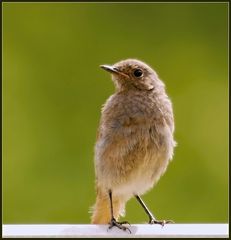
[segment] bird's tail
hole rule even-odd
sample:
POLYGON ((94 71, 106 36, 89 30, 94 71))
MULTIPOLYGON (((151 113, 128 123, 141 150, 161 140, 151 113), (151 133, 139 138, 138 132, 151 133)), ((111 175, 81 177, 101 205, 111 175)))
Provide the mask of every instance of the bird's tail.
MULTIPOLYGON (((97 189, 97 193, 96 202, 94 206, 92 207, 91 212, 92 212, 91 221, 92 224, 107 224, 110 222, 111 218, 111 211, 109 195, 107 192, 103 192, 97 189)), ((120 215, 123 216, 125 213, 125 201, 117 196, 113 196, 112 194, 113 210, 114 217, 117 221, 120 215)))

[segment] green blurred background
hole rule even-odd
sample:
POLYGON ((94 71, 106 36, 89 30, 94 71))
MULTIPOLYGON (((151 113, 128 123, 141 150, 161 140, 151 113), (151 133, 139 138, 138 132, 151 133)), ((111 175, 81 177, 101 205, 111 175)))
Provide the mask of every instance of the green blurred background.
MULTIPOLYGON (((158 219, 172 219, 178 223, 228 222, 228 7, 227 3, 74 3, 3 3, 3 223, 90 223, 89 207, 95 202, 93 152, 97 126, 99 122, 101 106, 114 91, 114 87, 109 75, 99 68, 99 64, 112 64, 125 58, 137 58, 148 63, 155 69, 166 84, 168 93, 173 102, 176 126, 175 137, 178 143, 173 160, 165 174, 155 188, 142 197, 158 219)), ((132 223, 144 223, 147 219, 145 214, 134 198, 128 202, 126 219, 132 223)))

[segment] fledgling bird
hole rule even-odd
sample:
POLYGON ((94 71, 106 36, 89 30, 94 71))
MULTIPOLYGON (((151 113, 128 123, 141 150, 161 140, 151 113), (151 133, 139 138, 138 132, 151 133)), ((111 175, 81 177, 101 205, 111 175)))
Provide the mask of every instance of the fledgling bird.
POLYGON ((176 144, 173 137, 174 129, 174 119, 173 115, 172 104, 166 93, 164 84, 159 78, 156 72, 148 65, 136 59, 128 59, 119 62, 111 66, 107 65, 101 65, 102 68, 112 74, 112 79, 115 84, 116 90, 114 94, 108 98, 102 109, 102 113, 95 146, 95 159, 96 187, 97 195, 91 219, 92 224, 109 224, 109 228, 116 226, 124 230, 129 229, 122 224, 129 222, 118 222, 118 217, 124 213, 126 203, 130 198, 134 196, 142 206, 149 217, 149 223, 163 224, 171 221, 160 221, 155 219, 153 215, 145 205, 140 196, 152 188, 166 170, 169 162, 173 156, 173 151, 176 144))

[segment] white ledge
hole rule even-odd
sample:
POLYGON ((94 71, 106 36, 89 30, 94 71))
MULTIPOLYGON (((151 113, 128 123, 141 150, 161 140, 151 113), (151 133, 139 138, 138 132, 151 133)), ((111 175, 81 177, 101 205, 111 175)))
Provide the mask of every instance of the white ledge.
POLYGON ((189 237, 193 238, 198 237, 209 238, 213 237, 218 238, 228 238, 228 224, 167 224, 164 226, 153 224, 155 225, 143 224, 132 224, 129 228, 131 232, 121 230, 115 227, 108 229, 108 225, 79 224, 13 224, 15 225, 7 224, 3 224, 3 238, 14 238, 21 237, 28 238, 37 237, 41 238, 46 237, 53 238, 61 238, 65 237, 74 238, 117 238, 121 237, 126 238, 141 238, 139 237, 148 238, 182 238, 189 237))

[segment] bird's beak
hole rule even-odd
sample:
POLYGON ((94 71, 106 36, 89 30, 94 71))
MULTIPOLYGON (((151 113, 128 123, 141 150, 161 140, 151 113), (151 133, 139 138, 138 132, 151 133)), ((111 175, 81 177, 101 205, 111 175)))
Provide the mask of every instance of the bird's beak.
POLYGON ((118 69, 113 66, 107 65, 100 65, 101 68, 111 73, 119 73, 118 69))
POLYGON ((118 74, 124 76, 125 78, 129 78, 129 76, 121 71, 118 71, 120 70, 116 68, 116 67, 108 65, 100 65, 101 68, 111 73, 118 74))

